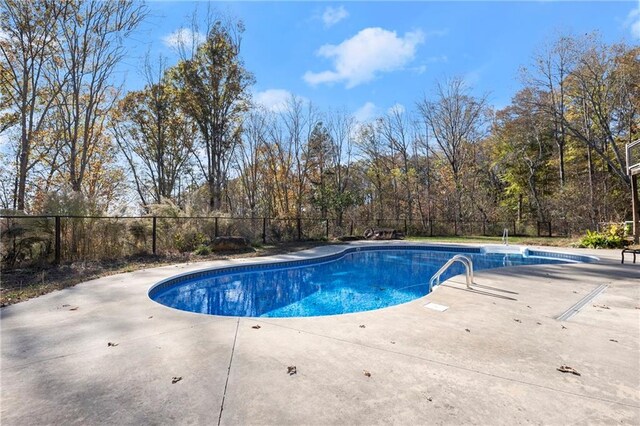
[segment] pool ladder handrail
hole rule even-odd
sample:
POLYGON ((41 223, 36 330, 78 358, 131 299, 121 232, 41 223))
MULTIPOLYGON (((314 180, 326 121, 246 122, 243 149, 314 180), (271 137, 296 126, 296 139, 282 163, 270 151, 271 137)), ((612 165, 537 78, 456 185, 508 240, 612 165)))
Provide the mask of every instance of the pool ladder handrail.
POLYGON ((504 228, 502 238, 502 243, 507 246, 509 245, 509 230, 508 228, 504 228))
POLYGON ((432 277, 429 282, 429 292, 431 292, 433 288, 434 281, 436 281, 437 285, 440 285, 440 277, 453 263, 458 262, 462 263, 465 267, 466 271, 465 273, 466 277, 466 285, 468 289, 471 289, 471 283, 472 285, 474 280, 473 269, 473 262, 468 256, 457 254, 447 261, 432 277))

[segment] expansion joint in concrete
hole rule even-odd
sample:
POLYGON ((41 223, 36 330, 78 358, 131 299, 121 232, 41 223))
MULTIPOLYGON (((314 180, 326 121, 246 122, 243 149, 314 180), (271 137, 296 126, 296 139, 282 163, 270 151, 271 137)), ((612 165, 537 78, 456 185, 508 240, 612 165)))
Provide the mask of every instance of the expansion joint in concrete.
POLYGON ((218 422, 218 426, 220 426, 221 422, 222 414, 224 409, 224 405, 230 373, 231 368, 237 339, 240 318, 237 319, 235 334, 234 335, 234 339, 232 347, 230 359, 228 367, 227 373, 222 400, 219 415, 218 422))

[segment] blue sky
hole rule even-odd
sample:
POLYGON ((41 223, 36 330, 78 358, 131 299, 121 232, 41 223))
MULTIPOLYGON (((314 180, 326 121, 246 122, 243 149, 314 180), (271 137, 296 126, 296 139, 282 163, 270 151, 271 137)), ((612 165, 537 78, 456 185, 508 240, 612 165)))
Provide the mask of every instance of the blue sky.
MULTIPOLYGON (((518 69, 529 63, 535 50, 558 34, 581 34, 598 30, 606 43, 640 44, 640 1, 612 2, 539 1, 534 2, 215 2, 215 8, 244 21, 246 28, 243 40, 242 55, 247 68, 255 74, 254 100, 276 109, 290 93, 310 100, 321 109, 346 109, 365 121, 397 104, 412 109, 415 102, 432 92, 436 80, 456 76, 464 78, 477 94, 489 93, 489 102, 497 108, 506 106, 520 86, 518 69)), ((126 89, 141 89, 145 83, 139 71, 144 53, 149 51, 152 58, 164 54, 172 65, 178 60, 170 46, 179 29, 190 26, 190 16, 197 6, 200 17, 205 14, 208 3, 153 1, 148 3, 150 15, 144 24, 127 43, 129 54, 122 66, 126 89)))

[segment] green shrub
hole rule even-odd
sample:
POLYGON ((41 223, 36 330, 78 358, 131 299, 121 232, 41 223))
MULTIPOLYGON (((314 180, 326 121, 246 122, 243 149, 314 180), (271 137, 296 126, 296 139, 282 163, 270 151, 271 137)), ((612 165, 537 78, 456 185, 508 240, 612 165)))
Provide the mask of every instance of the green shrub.
POLYGON ((619 225, 610 225, 610 226, 601 232, 587 230, 587 235, 578 242, 578 247, 587 248, 609 248, 613 249, 618 248, 623 248, 628 244, 624 237, 624 227, 619 225))
POLYGON ((211 249, 208 245, 200 244, 193 252, 195 255, 204 256, 211 254, 211 249))

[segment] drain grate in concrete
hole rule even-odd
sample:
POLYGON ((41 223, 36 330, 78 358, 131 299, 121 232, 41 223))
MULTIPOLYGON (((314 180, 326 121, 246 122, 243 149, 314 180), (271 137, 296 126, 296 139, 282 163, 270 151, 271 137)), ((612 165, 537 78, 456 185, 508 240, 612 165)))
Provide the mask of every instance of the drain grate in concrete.
POLYGON ((562 321, 566 321, 575 315, 588 303, 605 290, 609 286, 602 284, 592 291, 571 307, 555 319, 562 321))

